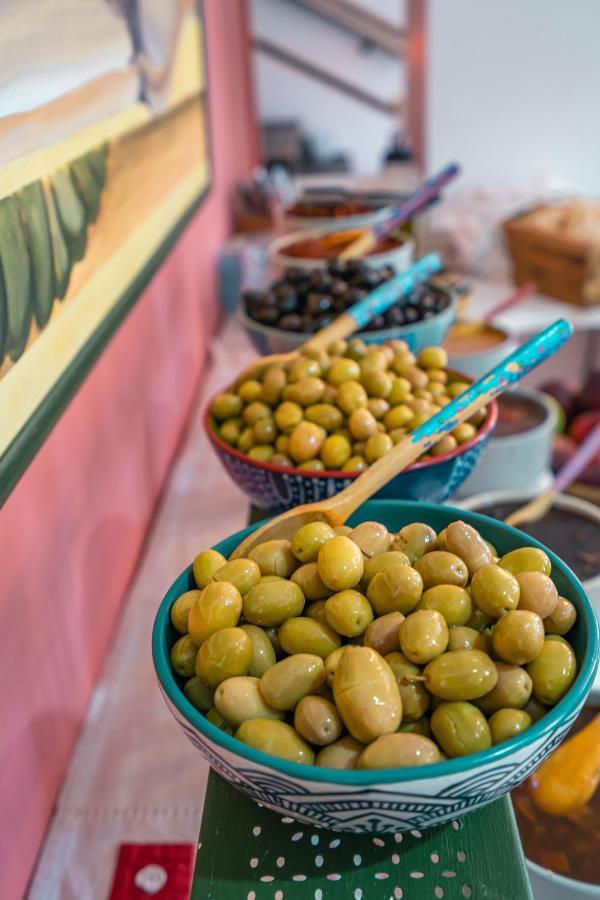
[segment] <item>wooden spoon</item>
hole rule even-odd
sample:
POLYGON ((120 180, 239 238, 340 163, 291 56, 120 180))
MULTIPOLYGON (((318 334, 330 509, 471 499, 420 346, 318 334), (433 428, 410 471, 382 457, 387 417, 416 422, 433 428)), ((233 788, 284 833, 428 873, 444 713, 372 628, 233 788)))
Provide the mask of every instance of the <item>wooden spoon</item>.
POLYGON ((538 808, 551 815, 565 815, 577 808, 583 806, 590 800, 597 788, 600 781, 600 715, 597 715, 588 725, 567 741, 546 760, 529 780, 529 790, 538 808))
POLYGON ((357 330, 363 328, 376 316, 385 312, 403 297, 411 293, 415 288, 440 271, 442 262, 438 254, 430 253, 422 257, 406 269, 375 289, 336 318, 332 323, 321 330, 295 350, 286 353, 269 355, 253 363, 236 378, 234 384, 236 385, 249 378, 258 376, 266 367, 275 363, 283 364, 293 361, 301 354, 325 349, 335 340, 347 338, 357 330))
POLYGON ((528 521, 535 521, 543 517, 553 504, 557 495, 571 485, 592 459, 600 450, 600 422, 592 430, 567 461, 560 469, 553 482, 552 487, 544 491, 505 518, 505 523, 513 527, 528 521))
POLYGON ((272 539, 290 539, 300 527, 310 521, 321 520, 335 526, 343 524, 354 511, 395 476, 433 446, 439 439, 524 376, 557 351, 572 335, 572 326, 565 320, 559 320, 524 344, 481 379, 466 390, 371 466, 348 487, 336 495, 316 503, 300 505, 272 519, 249 535, 232 554, 232 558, 244 556, 257 544, 272 539))

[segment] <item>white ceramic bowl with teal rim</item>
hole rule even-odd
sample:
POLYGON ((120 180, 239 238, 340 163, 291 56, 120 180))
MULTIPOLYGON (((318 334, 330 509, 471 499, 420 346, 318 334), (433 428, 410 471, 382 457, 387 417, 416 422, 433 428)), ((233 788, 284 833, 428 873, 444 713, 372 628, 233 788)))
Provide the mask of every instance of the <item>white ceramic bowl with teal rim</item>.
MULTIPOLYGON (((322 269, 327 267, 332 259, 304 257, 291 255, 288 251, 291 246, 297 243, 330 235, 333 231, 323 228, 314 228, 288 234, 277 239, 269 246, 268 253, 271 260, 275 265, 285 268, 322 269)), ((400 272, 407 267, 413 261, 415 249, 415 243, 413 239, 405 235, 403 241, 396 247, 392 249, 359 257, 361 261, 370 267, 379 268, 383 266, 390 265, 400 272)), ((356 237, 360 236, 361 230, 356 228, 356 237)), ((352 233, 353 229, 348 229, 348 235, 352 233)))
MULTIPOLYGON (((335 217, 294 215, 291 211, 284 213, 283 224, 286 232, 291 233, 299 231, 317 229, 323 231, 332 232, 342 230, 370 227, 386 220, 393 209, 388 205, 374 205, 371 209, 355 214, 335 217)), ((299 199, 305 202, 313 202, 318 205, 320 195, 314 195, 313 199, 305 196, 299 199)))
MULTIPOLYGON (((366 771, 324 769, 291 762, 260 752, 234 739, 207 720, 184 696, 181 682, 170 669, 169 650, 178 636, 170 623, 170 608, 179 595, 195 586, 190 565, 170 587, 159 608, 153 629, 153 657, 160 687, 171 712, 187 737, 216 771, 238 789, 273 810, 316 827, 358 833, 388 833, 437 825, 480 807, 509 792, 535 770, 565 736, 581 709, 594 679, 598 658, 599 639, 597 619, 580 581, 556 555, 546 549, 552 563, 553 575, 560 593, 576 604, 578 620, 570 636, 578 659, 578 675, 566 696, 531 728, 519 736, 483 752, 424 767, 366 771)), ((459 517, 476 527, 503 553, 524 545, 541 546, 538 542, 496 520, 472 512, 433 504, 383 500, 366 502, 350 520, 351 525, 370 520, 382 521, 392 532, 413 521, 427 522, 438 531, 459 517)), ((214 546, 227 557, 258 524, 239 532, 214 546)))

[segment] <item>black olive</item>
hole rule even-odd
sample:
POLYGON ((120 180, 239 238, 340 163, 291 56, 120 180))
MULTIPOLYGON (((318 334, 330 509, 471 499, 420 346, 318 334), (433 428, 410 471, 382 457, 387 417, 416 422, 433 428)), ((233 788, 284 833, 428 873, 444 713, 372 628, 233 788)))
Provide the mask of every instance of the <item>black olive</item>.
POLYGON ((269 325, 273 325, 277 323, 280 315, 279 310, 272 306, 260 306, 250 312, 251 317, 262 324, 269 325))
POLYGON ((385 317, 387 322, 391 327, 403 325, 405 320, 404 310, 398 306, 394 306, 386 312, 385 317))
POLYGON ((263 305, 265 301, 266 292, 258 290, 249 290, 243 293, 243 297, 248 307, 257 307, 263 305))
POLYGON ((332 311, 333 301, 332 297, 326 294, 322 294, 317 292, 313 292, 306 297, 306 313, 316 315, 332 311))
POLYGON ((335 298, 343 296, 348 289, 348 283, 344 279, 340 278, 334 278, 330 286, 329 293, 335 298))
POLYGON ((306 279, 306 274, 304 269, 298 268, 290 267, 285 269, 284 274, 284 280, 291 284, 296 285, 306 279))
POLYGON ((314 331, 319 330, 329 325, 333 320, 332 316, 327 314, 322 315, 318 316, 314 319, 314 331))
POLYGON ((296 313, 290 313, 281 317, 278 324, 278 327, 287 331, 303 331, 303 320, 301 316, 296 313))
POLYGON ((404 310, 405 320, 406 324, 412 324, 420 320, 419 310, 414 305, 407 305, 404 310))
POLYGON ((361 276, 360 285, 365 288, 369 290, 373 289, 381 283, 381 278, 377 270, 366 270, 361 276))

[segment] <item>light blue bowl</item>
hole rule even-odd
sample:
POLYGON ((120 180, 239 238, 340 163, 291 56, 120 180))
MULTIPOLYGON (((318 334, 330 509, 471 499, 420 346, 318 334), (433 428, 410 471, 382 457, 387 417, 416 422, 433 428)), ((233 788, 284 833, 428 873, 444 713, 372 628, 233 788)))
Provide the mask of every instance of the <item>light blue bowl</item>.
MULTIPOLYGON (((377 344, 393 340, 404 340, 414 354, 425 347, 442 344, 446 335, 456 316, 456 301, 453 297, 448 307, 430 318, 414 324, 373 331, 360 332, 357 336, 369 344, 377 344)), ((238 312, 239 317, 252 343, 261 355, 277 354, 293 351, 308 340, 312 336, 306 333, 290 332, 277 328, 260 324, 248 316, 244 309, 240 306, 238 312)))
MULTIPOLYGON (((178 636, 170 622, 170 609, 179 595, 195 586, 190 565, 172 584, 158 610, 153 631, 153 659, 162 693, 171 711, 184 733, 212 767, 235 787, 276 812, 317 827, 357 833, 388 833, 437 825, 482 806, 511 791, 530 775, 563 739, 582 708, 593 681, 598 662, 599 639, 597 618, 582 586, 572 571, 550 550, 543 548, 551 559, 554 579, 560 594, 575 604, 579 618, 569 637, 577 653, 578 675, 566 696, 526 732, 489 750, 423 767, 382 770, 334 770, 308 766, 283 760, 253 749, 218 729, 187 700, 169 662, 170 648, 178 636)), ((522 545, 543 546, 527 535, 496 520, 472 512, 432 504, 382 500, 366 502, 349 522, 354 525, 367 520, 382 521, 392 532, 413 521, 428 522, 437 532, 459 517, 480 530, 503 554, 522 545)), ((214 546, 227 557, 258 524, 237 533, 214 546)))

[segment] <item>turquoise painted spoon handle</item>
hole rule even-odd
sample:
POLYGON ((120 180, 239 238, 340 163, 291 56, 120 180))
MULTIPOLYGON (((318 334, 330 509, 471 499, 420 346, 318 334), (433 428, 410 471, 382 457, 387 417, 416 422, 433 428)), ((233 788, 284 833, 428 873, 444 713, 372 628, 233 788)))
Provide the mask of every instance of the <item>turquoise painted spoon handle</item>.
POLYGON ((335 496, 320 503, 327 506, 328 520, 340 525, 366 500, 371 497, 394 477, 415 461, 461 422, 466 420, 501 393, 517 383, 527 374, 551 356, 571 337, 573 330, 571 324, 565 320, 558 320, 519 348, 482 378, 453 400, 371 466, 347 488, 335 496))
POLYGON ((422 257, 405 270, 374 290, 339 316, 331 323, 306 342, 301 348, 304 353, 308 350, 325 350, 334 340, 345 339, 368 324, 374 316, 384 313, 403 297, 411 293, 416 287, 441 270, 441 260, 438 254, 431 253, 422 257))

